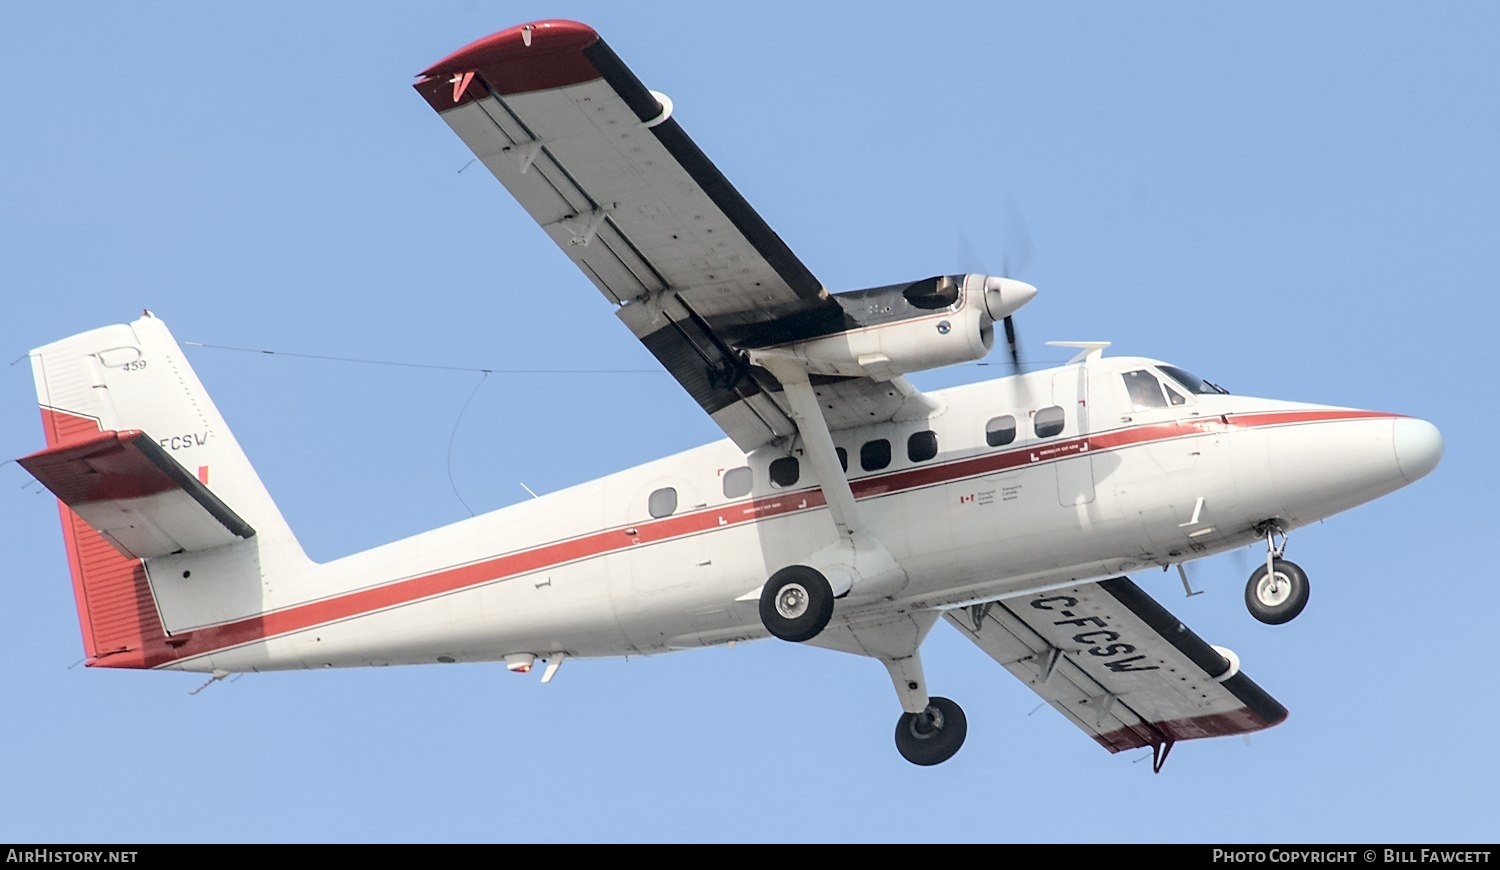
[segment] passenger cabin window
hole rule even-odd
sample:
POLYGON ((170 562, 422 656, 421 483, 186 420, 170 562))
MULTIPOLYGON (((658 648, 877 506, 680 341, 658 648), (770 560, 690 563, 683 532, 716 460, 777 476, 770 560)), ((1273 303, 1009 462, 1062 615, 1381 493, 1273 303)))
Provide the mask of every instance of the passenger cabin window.
POLYGON ((937 438, 935 432, 928 430, 914 433, 908 438, 907 451, 909 460, 913 462, 923 462, 934 458, 938 452, 937 445, 937 438))
POLYGON ((886 468, 891 463, 891 446, 889 441, 885 439, 877 439, 865 443, 861 448, 860 455, 861 468, 866 471, 873 471, 886 468))
POLYGON ((723 493, 726 498, 735 499, 749 494, 752 488, 753 476, 750 468, 742 466, 725 471, 722 480, 723 493))
POLYGON ((772 485, 778 487, 788 487, 796 484, 800 476, 800 468, 798 460, 794 457, 782 457, 773 461, 769 467, 769 475, 772 485))
POLYGON ((1055 436, 1063 431, 1065 417, 1063 409, 1058 406, 1051 406, 1038 410, 1034 416, 1034 430, 1037 437, 1044 438, 1055 436))
POLYGON ((1017 427, 1016 418, 1011 415, 1003 415, 990 419, 986 425, 986 441, 989 446, 994 447, 1002 446, 1013 442, 1016 437, 1017 427))
POLYGON ((836 453, 840 464, 843 471, 848 472, 848 452, 842 447, 836 447, 836 453))
POLYGON ((676 510, 678 499, 677 491, 671 487, 664 487, 651 493, 648 502, 648 508, 650 515, 654 518, 660 518, 672 515, 676 510))
POLYGON ((1167 403, 1162 386, 1155 376, 1144 370, 1138 370, 1123 373, 1123 378, 1132 403, 1133 409, 1138 411, 1166 407, 1167 403))

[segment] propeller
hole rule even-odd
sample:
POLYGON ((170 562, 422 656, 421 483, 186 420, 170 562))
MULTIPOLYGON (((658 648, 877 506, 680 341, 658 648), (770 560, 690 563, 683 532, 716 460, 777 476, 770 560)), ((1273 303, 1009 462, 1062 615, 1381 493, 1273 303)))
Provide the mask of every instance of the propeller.
MULTIPOLYGON (((1001 248, 1000 275, 987 278, 985 288, 986 307, 992 319, 1003 325, 1012 375, 1021 373, 1020 350, 1014 312, 1036 295, 1036 287, 1011 276, 1024 271, 1031 257, 1032 245, 1029 232, 1013 199, 1008 194, 1003 197, 1005 221, 1004 243, 1001 248)), ((965 262, 977 264, 983 259, 976 255, 970 237, 961 231, 961 244, 965 262)))
POLYGON ((1010 357, 1012 373, 1020 374, 1020 360, 1019 347, 1015 328, 1013 315, 1008 315, 1003 318, 1003 325, 1010 357))
MULTIPOLYGON (((1005 232, 1001 263, 1002 275, 1008 277, 1024 272, 1031 258, 1033 248, 1031 237, 1020 211, 1012 197, 1008 194, 1004 195, 1005 214, 1005 232)), ((1007 315, 1002 319, 1011 361, 1012 374, 1020 374, 1020 354, 1013 315, 1007 315)))

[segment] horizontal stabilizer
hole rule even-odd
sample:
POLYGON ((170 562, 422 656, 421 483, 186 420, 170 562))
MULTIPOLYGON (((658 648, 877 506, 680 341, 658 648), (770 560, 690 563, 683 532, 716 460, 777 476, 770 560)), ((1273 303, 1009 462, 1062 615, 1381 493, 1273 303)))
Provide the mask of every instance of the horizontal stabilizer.
POLYGON ((127 557, 145 559, 179 552, 211 549, 254 536, 255 530, 209 490, 205 483, 187 471, 156 442, 140 431, 104 431, 86 438, 48 448, 17 460, 23 467, 127 557))
POLYGON ((1204 642, 1126 577, 976 605, 943 614, 949 622, 1110 752, 1145 747, 1165 747, 1180 740, 1250 733, 1283 722, 1288 712, 1215 648, 1204 642))

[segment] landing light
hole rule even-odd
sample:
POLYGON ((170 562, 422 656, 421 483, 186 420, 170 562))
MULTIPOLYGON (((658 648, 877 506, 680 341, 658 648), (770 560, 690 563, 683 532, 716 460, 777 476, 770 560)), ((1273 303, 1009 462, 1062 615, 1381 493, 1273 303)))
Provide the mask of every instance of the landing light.
POLYGON ((514 673, 528 673, 533 667, 536 657, 534 654, 526 653, 514 653, 512 654, 507 654, 504 658, 505 663, 508 670, 514 673))

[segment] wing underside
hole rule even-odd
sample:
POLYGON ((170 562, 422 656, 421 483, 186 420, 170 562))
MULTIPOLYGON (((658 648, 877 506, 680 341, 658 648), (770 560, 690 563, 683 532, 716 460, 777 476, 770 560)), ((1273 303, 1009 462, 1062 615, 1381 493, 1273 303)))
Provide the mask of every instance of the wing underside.
MULTIPOLYGON (((847 319, 840 305, 671 117, 671 101, 647 89, 592 29, 576 22, 548 21, 512 28, 468 45, 426 70, 414 87, 607 299, 619 306, 618 316, 738 445, 747 450, 796 433, 776 378, 747 362, 740 350, 838 330, 847 319)), ((890 419, 910 405, 910 389, 864 378, 842 378, 816 384, 830 412, 830 427, 890 419)))
POLYGON ((1181 740, 1249 733, 1283 722, 1288 711, 1242 673, 1220 651, 1203 641, 1126 577, 1119 578, 991 602, 944 614, 947 620, 1082 730, 1111 752, 1144 747, 1166 748, 1181 740))

